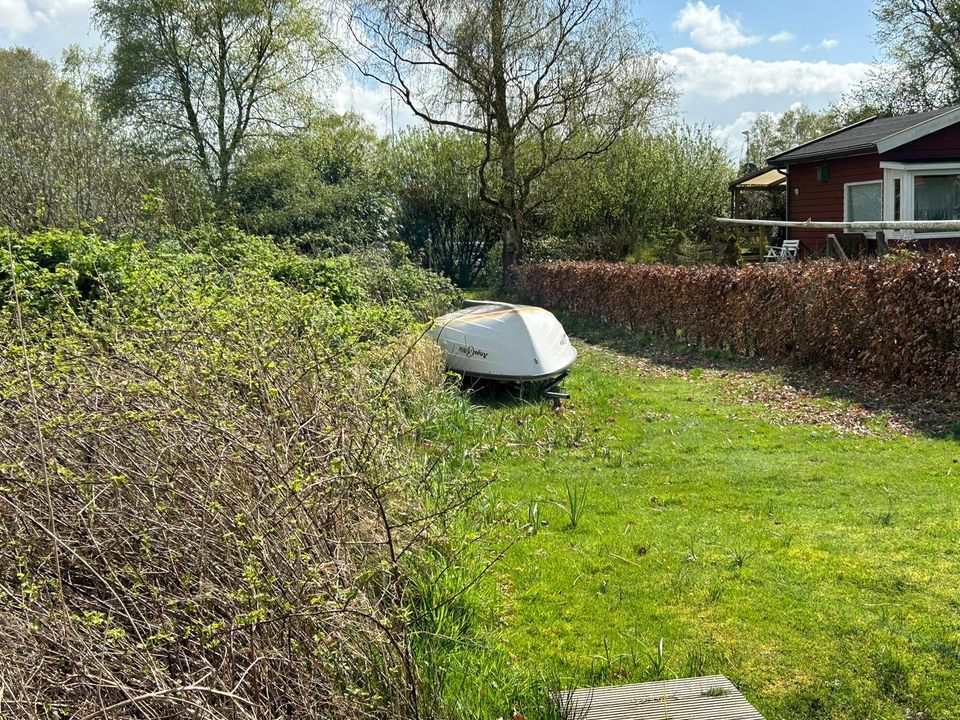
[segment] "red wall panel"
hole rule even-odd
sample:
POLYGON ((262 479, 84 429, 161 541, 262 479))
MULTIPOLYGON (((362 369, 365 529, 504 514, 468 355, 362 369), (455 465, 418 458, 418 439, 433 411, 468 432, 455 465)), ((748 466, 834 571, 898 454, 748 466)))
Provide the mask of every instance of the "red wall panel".
MULTIPOLYGON (((844 183, 882 180, 883 174, 879 164, 879 156, 874 153, 825 161, 790 165, 788 169, 788 221, 814 220, 819 221, 843 221, 844 183), (826 182, 817 181, 817 168, 825 162, 828 169, 828 178, 826 182)), ((826 235, 831 234, 829 230, 808 230, 791 228, 788 232, 788 237, 800 240, 804 253, 808 255, 822 252, 826 243, 826 235)))

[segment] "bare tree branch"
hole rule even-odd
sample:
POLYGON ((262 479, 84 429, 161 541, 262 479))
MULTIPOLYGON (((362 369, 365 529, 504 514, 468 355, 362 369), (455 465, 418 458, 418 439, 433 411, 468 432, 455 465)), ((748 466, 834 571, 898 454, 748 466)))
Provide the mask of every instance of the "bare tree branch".
POLYGON ((659 107, 666 107, 672 99, 669 77, 640 28, 633 24, 620 0, 453 0, 343 0, 350 41, 339 49, 362 76, 388 87, 415 115, 430 124, 480 135, 484 141, 484 154, 477 169, 481 198, 497 208, 501 221, 505 270, 522 255, 524 214, 532 186, 556 163, 575 162, 605 152, 626 129, 648 121, 659 107))

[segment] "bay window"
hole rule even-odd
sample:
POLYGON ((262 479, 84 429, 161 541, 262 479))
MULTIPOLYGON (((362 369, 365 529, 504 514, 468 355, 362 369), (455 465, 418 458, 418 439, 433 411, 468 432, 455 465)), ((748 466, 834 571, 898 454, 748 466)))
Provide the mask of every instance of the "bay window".
MULTIPOLYGON (((882 161, 881 166, 884 172, 883 193, 884 199, 882 216, 883 220, 926 221, 960 220, 960 162, 922 163, 906 163, 882 161)), ((907 237, 922 238, 950 237, 958 235, 957 231, 928 232, 924 231, 892 231, 887 234, 895 238, 907 237)))
POLYGON ((933 220, 953 220, 960 219, 960 173, 951 175, 914 175, 914 220, 920 221, 933 220))

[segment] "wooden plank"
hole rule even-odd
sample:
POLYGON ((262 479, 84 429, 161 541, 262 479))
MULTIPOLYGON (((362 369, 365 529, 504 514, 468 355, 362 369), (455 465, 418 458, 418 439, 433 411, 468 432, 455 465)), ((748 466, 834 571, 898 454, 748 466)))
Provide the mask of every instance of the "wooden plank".
POLYGON ((849 261, 849 259, 837 238, 834 234, 828 234, 826 237, 826 247, 827 255, 836 257, 844 261, 849 261))
POLYGON ((960 231, 960 220, 922 221, 815 221, 811 220, 799 221, 784 221, 729 218, 718 217, 713 219, 718 223, 726 225, 735 225, 777 227, 783 227, 799 229, 842 229, 863 232, 870 232, 878 230, 893 230, 936 231, 960 231))
POLYGON ((607 687, 587 688, 556 693, 554 696, 568 720, 764 720, 761 716, 725 676, 707 676, 692 678, 607 687))

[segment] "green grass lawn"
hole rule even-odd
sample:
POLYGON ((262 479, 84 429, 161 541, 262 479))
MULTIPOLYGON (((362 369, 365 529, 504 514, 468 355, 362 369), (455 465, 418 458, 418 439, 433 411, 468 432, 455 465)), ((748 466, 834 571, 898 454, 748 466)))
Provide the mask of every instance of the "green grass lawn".
POLYGON ((558 415, 545 403, 527 404, 489 393, 476 400, 487 423, 502 423, 507 441, 485 461, 497 479, 491 490, 501 521, 497 530, 500 543, 518 538, 488 580, 496 589, 496 636, 517 668, 574 686, 718 673, 727 674, 766 718, 960 718, 960 446, 955 440, 898 431, 889 417, 865 413, 846 401, 778 393, 783 384, 778 375, 690 358, 686 368, 647 361, 643 350, 623 355, 578 341, 580 358, 565 385, 574 397, 558 415), (586 493, 586 506, 574 529, 566 508, 570 489, 586 493), (853 431, 843 430, 847 418, 858 418, 853 431))

